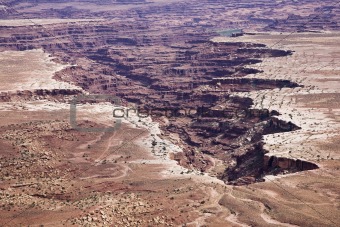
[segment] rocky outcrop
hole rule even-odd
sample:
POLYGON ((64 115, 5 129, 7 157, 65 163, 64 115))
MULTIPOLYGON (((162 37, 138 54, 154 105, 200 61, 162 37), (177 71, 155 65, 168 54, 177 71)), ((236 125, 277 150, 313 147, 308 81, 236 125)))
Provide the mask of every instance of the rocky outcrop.
POLYGON ((247 149, 245 149, 242 153, 240 152, 235 156, 234 163, 228 167, 222 176, 219 177, 230 184, 240 185, 239 179, 250 177, 255 181, 249 183, 253 183, 257 180, 258 182, 261 177, 263 170, 264 160, 263 158, 266 151, 263 148, 263 144, 259 142, 259 143, 255 144, 247 149))
POLYGON ((282 157, 270 156, 266 156, 265 154, 263 163, 264 165, 264 170, 263 168, 264 173, 271 174, 290 173, 294 172, 311 170, 320 168, 317 165, 311 162, 306 161, 298 159, 282 157))
POLYGON ((293 131, 301 129, 300 127, 296 125, 289 121, 290 122, 287 122, 273 117, 268 121, 267 121, 266 125, 262 133, 264 134, 262 135, 272 134, 282 132, 286 132, 293 131))
MULTIPOLYGON (((264 165, 264 151, 261 144, 262 135, 299 129, 295 124, 278 120, 273 116, 279 114, 263 110, 251 110, 252 100, 247 98, 233 97, 232 93, 277 88, 293 88, 300 85, 287 80, 255 79, 244 78, 249 74, 262 73, 251 66, 261 62, 263 58, 290 56, 293 51, 270 48, 262 44, 234 42, 224 43, 214 43, 209 40, 224 28, 228 30, 232 27, 248 27, 253 25, 259 30, 269 30, 279 27, 281 31, 292 30, 310 29, 320 22, 312 20, 307 26, 301 26, 308 16, 297 17, 291 16, 285 21, 282 15, 293 3, 286 1, 226 2, 221 0, 211 1, 193 1, 189 2, 177 1, 169 3, 162 3, 147 1, 133 1, 144 6, 140 8, 129 7, 126 1, 101 1, 100 5, 111 4, 124 4, 122 10, 109 10, 98 13, 90 10, 81 11, 75 7, 63 9, 45 9, 43 13, 49 17, 62 18, 115 18, 94 22, 44 25, 44 30, 40 26, 0 28, 0 50, 21 50, 41 48, 55 57, 55 61, 64 62, 76 65, 63 70, 55 75, 56 79, 76 84, 91 94, 108 94, 138 105, 139 109, 153 112, 153 120, 158 121, 165 135, 170 134, 179 139, 178 143, 183 147, 183 154, 176 154, 175 159, 184 166, 206 171, 211 167, 210 158, 224 162, 226 170, 220 171, 218 176, 225 181, 235 181, 240 178, 259 179, 264 165), (257 10, 266 13, 266 18, 248 13, 257 10), (225 13, 231 8, 243 11, 238 15, 225 13), (172 114, 165 122, 161 120, 169 109, 172 114), (238 24, 233 23, 236 17, 238 24), (288 23, 293 20, 295 25, 288 23), (182 113, 189 110, 190 114, 182 113)), ((36 91, 11 94, 2 94, 1 100, 49 98, 56 99, 78 93, 67 94, 63 91, 36 91)), ((328 8, 334 13, 327 16, 335 22, 340 21, 336 8, 328 8)), ((331 1, 325 1, 317 6, 319 11, 331 1)), ((29 12, 27 18, 38 16, 33 10, 29 12)), ((298 1, 294 5, 305 6, 306 1, 298 1)), ((17 5, 20 0, 12 0, 9 5, 17 5)), ((327 22, 327 29, 337 25, 327 22)), ((321 16, 318 20, 326 20, 326 16, 321 16)))
POLYGON ((35 90, 27 90, 12 92, 1 92, 0 95, 0 102, 1 102, 23 101, 43 99, 54 100, 66 100, 68 96, 73 96, 81 94, 82 92, 81 90, 69 89, 50 89, 52 90, 44 89, 39 89, 35 90))

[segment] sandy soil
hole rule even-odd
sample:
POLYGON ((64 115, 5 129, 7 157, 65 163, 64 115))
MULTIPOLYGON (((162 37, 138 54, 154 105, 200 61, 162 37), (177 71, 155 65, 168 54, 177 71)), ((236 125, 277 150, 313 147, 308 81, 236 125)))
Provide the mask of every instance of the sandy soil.
POLYGON ((53 62, 51 57, 49 57, 49 54, 45 53, 40 49, 35 50, 23 51, 5 51, 0 53, 0 92, 23 90, 48 89, 81 89, 79 87, 65 83, 57 81, 52 78, 55 72, 63 69, 70 66, 68 65, 63 65, 53 62))

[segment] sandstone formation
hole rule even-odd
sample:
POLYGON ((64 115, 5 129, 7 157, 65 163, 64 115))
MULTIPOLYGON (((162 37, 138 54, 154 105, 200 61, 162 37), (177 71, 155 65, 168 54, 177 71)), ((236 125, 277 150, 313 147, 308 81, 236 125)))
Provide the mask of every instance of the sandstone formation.
MULTIPOLYGON (((257 108, 253 107, 254 99, 235 94, 303 88, 302 83, 284 78, 277 79, 275 73, 269 78, 255 78, 264 71, 255 67, 267 60, 288 58, 294 55, 294 50, 279 48, 279 42, 271 46, 252 42, 238 42, 236 36, 252 35, 256 32, 317 32, 339 30, 340 16, 339 9, 332 0, 270 1, 174 0, 169 2, 160 0, 51 1, 39 0, 33 1, 7 0, 0 4, 0 19, 15 21, 17 26, 0 26, 0 51, 21 51, 41 49, 52 57, 54 62, 69 66, 54 74, 54 79, 75 85, 83 89, 37 89, 0 92, 0 103, 11 106, 0 113, 14 115, 6 122, 0 122, 1 209, 7 224, 13 220, 13 214, 18 211, 24 213, 15 220, 22 225, 31 214, 28 224, 49 223, 48 217, 53 216, 60 225, 107 226, 113 223, 118 226, 173 226, 184 225, 203 226, 211 221, 218 226, 247 224, 252 226, 299 225, 306 224, 320 226, 325 219, 310 214, 308 208, 299 219, 286 220, 281 214, 288 206, 290 212, 300 211, 301 201, 276 198, 287 198, 280 193, 272 192, 270 186, 264 183, 268 176, 274 176, 319 169, 318 164, 295 157, 288 158, 270 155, 264 147, 263 136, 300 130, 302 126, 279 118, 281 112, 262 107, 265 98, 256 97, 257 108), (105 95, 119 98, 121 105, 130 110, 133 116, 127 116, 120 130, 113 132, 84 132, 74 129, 65 119, 69 117, 69 110, 61 109, 51 116, 54 104, 70 104, 73 98, 82 94, 105 95), (40 24, 31 19, 67 19, 80 21, 40 24), (214 43, 211 38, 231 33, 231 42, 214 43), (150 115, 153 123, 158 123, 161 131, 153 130, 147 120, 150 115), (51 109, 38 108, 40 100, 47 101, 51 109), (30 20, 31 25, 20 26, 22 18, 30 20), (30 101, 36 109, 25 106, 30 101), (269 217, 280 216, 280 222, 269 217), (21 119, 20 110, 27 110, 21 119), (174 159, 178 165, 171 165, 174 159), (255 196, 260 192, 261 199, 255 196)), ((99 112, 106 104, 96 100, 89 102, 86 120, 80 120, 78 126, 91 129, 107 126, 99 112)), ((320 207, 332 207, 334 211, 338 205, 333 186, 329 186, 328 203, 324 202, 320 192, 315 198, 320 207)), ((323 185, 316 187, 321 191, 323 185)))
MULTIPOLYGON (((174 158, 183 166, 206 172, 214 169, 210 157, 223 161, 226 171, 217 171, 215 175, 226 181, 247 177, 260 178, 263 173, 265 152, 262 148, 261 135, 269 131, 276 132, 294 130, 296 126, 280 127, 272 126, 276 119, 269 114, 259 115, 243 115, 242 111, 248 112, 253 100, 229 96, 234 92, 245 92, 257 90, 300 86, 287 80, 253 79, 241 78, 257 71, 246 66, 261 62, 261 58, 289 56, 293 52, 271 48, 261 44, 232 42, 226 43, 214 43, 208 40, 217 33, 208 28, 214 27, 222 13, 208 24, 203 23, 204 19, 196 19, 198 7, 204 3, 184 5, 180 1, 170 5, 150 5, 141 9, 118 12, 118 17, 132 18, 134 22, 120 20, 95 22, 91 27, 80 24, 65 24, 46 25, 42 28, 37 26, 15 28, 15 32, 3 31, 9 35, 0 38, 0 48, 4 50, 23 50, 41 48, 53 55, 56 61, 78 65, 60 71, 55 75, 56 79, 72 83, 93 94, 107 94, 118 97, 127 102, 137 104, 140 112, 152 113, 154 120, 160 122, 165 137, 175 136, 180 138, 179 144, 184 148, 184 154, 176 154, 174 158), (188 10, 188 17, 178 25, 171 23, 174 17, 180 17, 179 9, 188 10), (169 111, 172 115, 167 124, 162 124, 160 118, 169 111), (191 110, 196 114, 186 115, 182 110, 191 110), (155 20, 152 15, 166 17, 159 21, 155 20), (165 28, 157 31, 161 27, 165 28)), ((259 25, 265 23, 264 30, 281 23, 250 18, 249 22, 259 25)), ((210 10, 221 13, 227 6, 222 6, 222 2, 215 1, 210 10)), ((274 7, 263 2, 249 5, 244 8, 270 7, 274 7)), ((63 11, 69 14, 68 18, 78 14, 76 9, 63 11)), ((218 26, 231 27, 230 22, 225 18, 218 26)), ((36 95, 55 95, 55 91, 46 94, 36 91, 36 95)), ((230 7, 245 7, 232 1, 230 7)), ((11 100, 7 96, 2 95, 2 100, 11 100)), ((284 3, 272 3, 276 5, 284 7, 284 3)), ((120 1, 112 4, 125 4, 120 1)), ((107 11, 107 17, 113 12, 107 11)), ((16 5, 15 0, 9 4, 16 5)))

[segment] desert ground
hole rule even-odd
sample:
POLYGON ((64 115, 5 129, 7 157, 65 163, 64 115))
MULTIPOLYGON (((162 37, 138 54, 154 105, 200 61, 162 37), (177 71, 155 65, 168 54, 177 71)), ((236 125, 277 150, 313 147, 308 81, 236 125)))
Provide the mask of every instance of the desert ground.
MULTIPOLYGON (((271 109, 283 110, 281 118, 290 118, 295 123, 302 126, 302 130, 265 136, 266 145, 271 155, 300 158, 316 162, 322 169, 280 176, 266 176, 266 182, 240 187, 228 186, 215 178, 185 169, 169 158, 169 153, 181 150, 176 145, 159 137, 161 133, 156 123, 147 118, 140 122, 137 117, 123 120, 122 128, 112 133, 80 133, 71 129, 69 125, 69 104, 43 100, 17 101, 1 104, 2 138, 10 138, 11 143, 2 143, 2 157, 9 157, 11 162, 6 158, 2 160, 2 166, 7 166, 3 179, 7 183, 2 185, 3 218, 9 221, 9 226, 33 223, 43 223, 47 226, 79 224, 84 225, 117 223, 122 226, 129 225, 160 224, 171 223, 175 225, 185 222, 190 226, 209 224, 221 225, 228 222, 230 226, 248 225, 254 223, 264 226, 286 226, 305 225, 306 221, 301 214, 310 216, 308 225, 324 225, 326 220, 338 221, 337 211, 339 188, 339 153, 337 135, 338 129, 337 118, 336 91, 333 87, 336 79, 336 64, 319 74, 327 76, 326 81, 330 81, 330 89, 318 87, 319 77, 305 79, 310 72, 298 76, 294 73, 307 68, 314 71, 313 54, 307 52, 308 48, 302 48, 310 58, 306 58, 303 65, 299 64, 299 68, 290 67, 296 60, 295 56, 267 61, 257 67, 265 71, 269 68, 277 72, 276 76, 285 78, 290 74, 293 80, 303 80, 307 84, 305 88, 265 91, 236 95, 247 95, 257 101, 254 105, 270 105, 271 109), (32 153, 26 151, 31 147, 35 148, 32 153), (38 215, 34 213, 42 210, 46 210, 38 215), (152 147, 152 141, 156 141, 157 145, 152 147), (162 210, 170 211, 165 216, 162 210), (13 218, 15 213, 21 214, 17 217, 13 218), (26 127, 24 132, 18 129, 26 127), (324 97, 321 101, 316 96, 324 97)), ((29 61, 33 74, 30 78, 41 85, 48 84, 50 88, 64 88, 65 84, 57 81, 51 83, 53 72, 50 65, 57 71, 63 66, 49 61, 49 57, 38 51, 20 52, 24 56, 29 56, 37 61, 29 61)), ((78 105, 79 119, 84 121, 83 125, 112 125, 112 105, 103 103, 78 105)), ((34 89, 32 85, 25 86, 20 77, 27 69, 23 67, 16 71, 18 80, 4 80, 3 87, 13 90, 34 89)), ((260 36, 242 37, 246 41, 259 42, 273 41, 281 37, 269 34, 260 36)), ((323 56, 336 56, 331 53, 335 48, 329 48, 329 52, 325 52, 323 56)), ((287 47, 296 50, 296 55, 301 54, 298 48, 287 47)), ((326 34, 324 38, 332 40, 332 35, 326 34)), ((13 58, 13 52, 7 52, 7 57, 13 58)), ((303 44, 293 42, 297 47, 303 44)), ((323 62, 330 62, 326 57, 323 62)), ((316 62, 323 60, 321 56, 316 62)))

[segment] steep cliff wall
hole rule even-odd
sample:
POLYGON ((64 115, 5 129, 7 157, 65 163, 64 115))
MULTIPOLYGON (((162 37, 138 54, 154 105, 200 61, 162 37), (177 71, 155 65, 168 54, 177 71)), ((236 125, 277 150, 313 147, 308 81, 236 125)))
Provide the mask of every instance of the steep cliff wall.
POLYGON ((298 159, 282 157, 270 156, 266 156, 265 154, 263 165, 264 167, 263 172, 269 174, 275 174, 291 172, 304 171, 311 170, 319 168, 316 164, 306 161, 298 159))
POLYGON ((73 96, 78 95, 82 93, 83 92, 79 90, 61 89, 53 89, 49 90, 45 89, 39 89, 37 90, 26 90, 14 92, 1 92, 0 95, 0 102, 1 102, 24 101, 44 99, 55 100, 63 100, 67 99, 68 96, 73 96))

